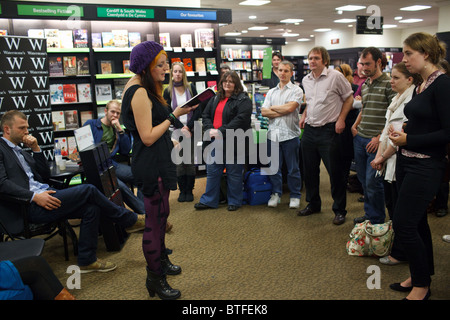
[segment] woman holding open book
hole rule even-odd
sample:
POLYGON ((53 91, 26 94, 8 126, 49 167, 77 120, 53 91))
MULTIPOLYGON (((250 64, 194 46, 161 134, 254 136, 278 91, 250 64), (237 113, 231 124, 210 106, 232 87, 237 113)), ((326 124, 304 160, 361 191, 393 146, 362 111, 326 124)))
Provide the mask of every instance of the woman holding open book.
MULTIPOLYGON (((193 97, 197 95, 197 91, 194 85, 189 83, 187 79, 186 71, 182 62, 173 62, 172 65, 171 76, 169 79, 169 86, 164 90, 163 97, 167 101, 170 112, 171 111, 175 110, 178 106, 183 104, 193 97)), ((180 192, 178 199, 179 202, 193 202, 193 190, 195 183, 196 168, 194 162, 194 139, 191 139, 191 153, 190 162, 177 165, 177 175, 178 185, 180 192)), ((201 116, 201 108, 196 108, 196 109, 180 117, 179 119, 183 125, 181 131, 184 137, 192 138, 194 127, 194 122, 198 120, 201 116)))
POLYGON ((181 294, 179 290, 171 288, 166 279, 166 275, 175 275, 181 273, 181 268, 171 263, 166 252, 165 241, 165 232, 167 220, 169 213, 169 191, 177 189, 176 176, 176 168, 171 159, 171 152, 173 148, 169 127, 174 124, 176 119, 192 111, 195 107, 177 108, 171 112, 167 109, 167 104, 162 95, 162 83, 165 78, 165 74, 169 67, 167 60, 167 54, 161 45, 153 41, 146 41, 134 47, 130 55, 130 70, 135 73, 125 87, 122 100, 122 114, 124 123, 133 135, 132 172, 144 196, 145 216, 145 227, 143 237, 143 250, 147 265, 147 278, 146 285, 149 293, 152 297, 156 294, 162 299, 177 299, 181 294))

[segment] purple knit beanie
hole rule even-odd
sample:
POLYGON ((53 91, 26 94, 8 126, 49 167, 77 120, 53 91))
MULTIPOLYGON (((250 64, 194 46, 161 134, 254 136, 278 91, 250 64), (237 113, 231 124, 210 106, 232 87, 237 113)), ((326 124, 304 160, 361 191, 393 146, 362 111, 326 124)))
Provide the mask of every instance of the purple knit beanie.
POLYGON ((153 41, 147 41, 139 44, 135 46, 132 50, 130 54, 130 64, 129 69, 136 74, 140 74, 144 69, 146 69, 159 53, 163 50, 163 46, 153 41))

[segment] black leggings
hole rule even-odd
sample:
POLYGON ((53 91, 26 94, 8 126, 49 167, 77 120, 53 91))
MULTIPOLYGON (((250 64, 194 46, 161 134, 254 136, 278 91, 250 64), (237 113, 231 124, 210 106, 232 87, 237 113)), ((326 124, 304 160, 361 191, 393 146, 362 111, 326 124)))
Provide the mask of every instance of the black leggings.
POLYGON ((12 261, 12 262, 18 271, 24 284, 29 286, 33 294, 34 300, 52 300, 63 290, 63 286, 53 272, 53 271, 44 258, 39 256, 25 258, 12 261))

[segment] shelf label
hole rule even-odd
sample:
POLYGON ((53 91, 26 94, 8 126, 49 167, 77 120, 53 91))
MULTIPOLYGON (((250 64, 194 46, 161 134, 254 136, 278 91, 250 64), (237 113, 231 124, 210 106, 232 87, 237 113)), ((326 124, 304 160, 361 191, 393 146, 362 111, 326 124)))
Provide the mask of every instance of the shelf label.
POLYGON ((17 9, 18 15, 35 16, 60 17, 84 17, 84 11, 82 6, 73 5, 69 6, 64 6, 42 5, 24 5, 18 4, 17 9))
POLYGON ((198 11, 178 10, 166 10, 166 18, 169 19, 195 20, 210 20, 214 21, 217 20, 217 12, 215 11, 198 11))
POLYGON ((97 17, 108 18, 122 18, 145 19, 154 19, 154 9, 128 8, 123 8, 101 7, 97 7, 97 17))

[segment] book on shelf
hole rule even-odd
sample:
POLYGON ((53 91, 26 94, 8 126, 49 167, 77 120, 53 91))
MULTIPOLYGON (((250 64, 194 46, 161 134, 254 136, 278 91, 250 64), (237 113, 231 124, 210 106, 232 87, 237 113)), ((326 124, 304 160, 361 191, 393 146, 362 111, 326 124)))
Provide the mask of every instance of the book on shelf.
POLYGON ((195 60, 195 71, 198 72, 205 72, 206 70, 205 58, 203 57, 196 57, 195 60))
POLYGON ((64 56, 63 59, 63 72, 65 76, 70 76, 77 75, 77 69, 76 56, 64 56))
POLYGON ((63 84, 50 84, 49 86, 50 94, 51 104, 60 104, 64 103, 63 84))
POLYGON ((205 90, 206 88, 206 86, 205 81, 198 81, 194 83, 196 84, 195 85, 197 92, 201 92, 205 90))
POLYGON ((74 47, 77 48, 87 48, 88 46, 88 33, 87 29, 74 29, 73 32, 74 47))
POLYGON ((171 58, 171 63, 173 64, 175 62, 182 62, 181 58, 177 57, 173 58, 171 58))
POLYGON ((193 32, 195 32, 195 47, 200 48, 210 47, 214 47, 214 29, 212 28, 205 28, 201 29, 197 29, 193 32))
POLYGON ((130 64, 130 60, 123 60, 123 73, 132 73, 129 68, 130 64))
POLYGON ((78 102, 77 92, 77 88, 76 84, 63 84, 63 91, 64 99, 64 103, 71 103, 78 102))
POLYGON ((28 37, 35 38, 45 38, 45 36, 44 29, 29 29, 27 32, 28 37))
POLYGON ((111 84, 96 84, 95 87, 96 97, 96 101, 98 102, 105 101, 109 101, 113 99, 112 94, 112 89, 111 84))
POLYGON ((82 126, 86 123, 86 121, 93 119, 93 112, 91 111, 81 111, 80 113, 80 117, 81 121, 80 122, 82 126))
POLYGON ((111 32, 103 32, 101 33, 102 37, 102 42, 103 48, 111 48, 115 47, 114 40, 114 34, 111 32))
POLYGON ((8 30, 2 29, 0 29, 0 36, 4 36, 8 35, 8 30))
POLYGON ((75 137, 74 136, 71 136, 67 137, 68 152, 68 156, 73 155, 71 154, 76 154, 78 150, 77 151, 77 146, 75 137))
POLYGON ((138 44, 141 43, 141 34, 138 32, 130 32, 128 33, 129 47, 132 48, 138 44))
POLYGON ((114 87, 115 99, 121 100, 122 98, 122 94, 124 90, 124 88, 128 81, 128 79, 114 79, 114 87))
POLYGON ((92 102, 91 88, 91 84, 89 83, 79 83, 77 84, 78 100, 80 102, 92 102))
POLYGON ((213 80, 209 80, 211 81, 207 81, 207 87, 209 88, 213 88, 214 86, 214 90, 217 91, 217 81, 213 80))
POLYGON ((186 73, 187 72, 191 72, 195 70, 193 70, 192 59, 190 58, 183 58, 182 61, 184 65, 186 73))
POLYGON ((87 56, 83 57, 77 57, 77 74, 80 75, 89 75, 89 60, 87 56))
POLYGON ((56 137, 54 141, 56 146, 57 143, 60 146, 61 150, 61 155, 67 157, 68 155, 68 151, 67 138, 65 137, 58 137, 57 139, 56 137))
POLYGON ((91 33, 92 41, 92 47, 95 48, 102 48, 102 37, 101 33, 91 33))
POLYGON ((129 47, 128 34, 128 30, 112 30, 113 38, 114 45, 113 46, 117 48, 127 48, 129 47))
POLYGON ((74 48, 73 37, 73 31, 71 30, 59 30, 60 48, 67 49, 69 49, 74 48))
POLYGON ((56 77, 59 76, 64 76, 63 67, 63 58, 60 56, 50 56, 48 57, 49 63, 49 75, 52 76, 56 77))
POLYGON ((112 60, 101 60, 99 61, 99 65, 100 73, 103 74, 112 74, 113 72, 112 64, 112 60))
POLYGON ((60 131, 65 130, 65 123, 64 112, 62 111, 52 111, 52 122, 54 130, 55 131, 60 131))
POLYGON ((59 29, 44 29, 44 35, 47 40, 47 48, 60 48, 60 42, 59 33, 59 29))
POLYGON ((216 57, 207 57, 206 59, 207 71, 217 71, 216 57))
POLYGON ((146 41, 155 41, 155 35, 153 34, 146 34, 146 41))
POLYGON ((78 111, 76 110, 66 110, 65 112, 64 110, 65 122, 66 130, 76 129, 79 128, 78 111))
POLYGON ((99 107, 97 107, 97 114, 98 118, 103 118, 105 115, 105 107, 103 106, 99 107))
POLYGON ((160 44, 164 47, 171 47, 170 34, 171 33, 160 33, 159 36, 160 44))
POLYGON ((181 47, 184 48, 189 48, 193 47, 192 36, 191 34, 182 34, 180 35, 180 39, 181 47))

